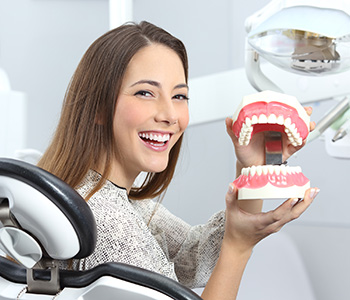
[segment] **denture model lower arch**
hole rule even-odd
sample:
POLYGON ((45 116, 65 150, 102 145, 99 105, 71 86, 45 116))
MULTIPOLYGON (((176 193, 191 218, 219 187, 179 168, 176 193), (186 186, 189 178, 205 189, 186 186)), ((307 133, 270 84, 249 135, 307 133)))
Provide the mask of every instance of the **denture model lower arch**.
POLYGON ((302 172, 300 167, 279 166, 265 165, 263 166, 254 166, 247 168, 243 168, 241 174, 233 183, 238 189, 238 199, 242 200, 253 199, 266 199, 289 198, 303 198, 305 192, 310 186, 310 182, 308 178, 306 178, 302 172))
MULTIPOLYGON (((239 141, 239 145, 248 145, 251 139, 254 134, 263 131, 278 131, 286 134, 289 140, 294 147, 300 146, 308 136, 310 128, 310 118, 302 106, 295 97, 271 91, 265 91, 250 95, 244 97, 233 117, 232 129, 239 141)), ((242 169, 242 173, 234 182, 238 189, 238 200, 255 199, 299 198, 303 198, 305 192, 310 186, 310 180, 303 175, 300 167, 291 167, 282 165, 274 166, 254 166, 242 169)))

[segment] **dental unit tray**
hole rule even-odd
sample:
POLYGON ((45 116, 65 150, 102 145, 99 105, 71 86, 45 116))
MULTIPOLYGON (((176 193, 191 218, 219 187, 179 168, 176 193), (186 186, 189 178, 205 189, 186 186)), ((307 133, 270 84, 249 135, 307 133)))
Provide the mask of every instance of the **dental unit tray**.
POLYGON ((234 182, 238 189, 238 200, 259 199, 303 198, 305 192, 310 186, 310 181, 302 172, 301 167, 298 166, 294 167, 284 165, 282 161, 282 135, 286 135, 291 144, 295 147, 301 146, 308 136, 310 129, 309 127, 310 119, 305 110, 295 97, 271 91, 265 91, 244 97, 233 117, 232 129, 240 144, 247 146, 255 133, 264 132, 265 138, 265 150, 266 164, 261 166, 253 166, 242 169, 241 174, 234 182))

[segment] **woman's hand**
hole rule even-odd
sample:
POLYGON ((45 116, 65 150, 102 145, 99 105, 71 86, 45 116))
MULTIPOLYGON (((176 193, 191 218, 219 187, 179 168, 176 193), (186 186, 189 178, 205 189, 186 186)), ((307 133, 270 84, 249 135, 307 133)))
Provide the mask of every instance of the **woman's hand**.
POLYGON ((271 211, 254 214, 248 213, 239 208, 237 197, 237 188, 232 184, 230 184, 229 189, 226 195, 226 219, 224 241, 223 243, 227 243, 238 249, 242 254, 251 251, 254 246, 261 240, 269 235, 278 231, 287 223, 299 217, 309 206, 320 190, 317 188, 311 188, 306 191, 303 200, 294 199, 292 198, 287 200, 277 208, 271 211))
MULTIPOLYGON (((265 145, 264 132, 255 133, 250 142, 247 146, 243 145, 239 145, 239 142, 232 129, 232 118, 226 118, 226 128, 227 132, 231 139, 234 145, 236 154, 237 160, 241 167, 249 167, 253 165, 265 165, 265 145)), ((283 161, 287 160, 289 157, 299 150, 305 145, 305 140, 302 145, 297 147, 293 146, 286 136, 286 134, 282 134, 282 151, 283 161)), ((309 117, 312 113, 312 107, 304 107, 309 117)), ((310 133, 315 127, 315 123, 310 121, 310 133)))
POLYGON ((297 199, 289 199, 274 210, 264 213, 250 214, 240 209, 238 205, 237 194, 237 189, 232 183, 226 196, 226 213, 225 232, 219 258, 211 276, 202 294, 202 298, 206 300, 219 300, 236 299, 240 283, 243 273, 252 251, 253 247, 261 240, 271 234, 278 231, 287 223, 301 215, 313 201, 319 191, 317 188, 308 189, 305 194, 304 199, 300 201, 297 199))

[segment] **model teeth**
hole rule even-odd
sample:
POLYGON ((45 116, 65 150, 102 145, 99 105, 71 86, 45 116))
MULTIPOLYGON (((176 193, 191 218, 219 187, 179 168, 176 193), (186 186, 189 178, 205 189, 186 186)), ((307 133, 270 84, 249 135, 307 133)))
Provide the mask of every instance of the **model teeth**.
POLYGON ((283 116, 279 116, 277 119, 276 123, 279 125, 284 125, 284 120, 283 116))
POLYGON ((258 116, 253 114, 252 118, 246 117, 245 121, 242 125, 239 137, 239 145, 248 145, 250 141, 252 135, 253 129, 253 125, 260 124, 276 124, 284 126, 284 130, 289 140, 293 146, 300 146, 303 142, 299 132, 295 125, 289 117, 285 119, 282 115, 277 116, 274 114, 267 116, 264 113, 258 116))
POLYGON ((277 119, 276 115, 272 114, 268 117, 268 123, 272 124, 276 124, 277 123, 277 119))
POLYGON ((302 173, 300 166, 294 167, 282 165, 263 165, 261 166, 254 166, 242 169, 241 174, 247 176, 252 176, 257 175, 259 176, 263 174, 264 175, 270 174, 271 175, 276 174, 274 175, 279 175, 281 174, 285 176, 288 174, 295 174, 302 173))
POLYGON ((262 124, 266 124, 267 122, 267 116, 263 114, 262 113, 259 117, 259 122, 258 123, 262 124))
POLYGON ((144 139, 153 140, 151 141, 161 142, 165 143, 165 142, 169 141, 170 137, 170 134, 159 134, 149 133, 151 134, 145 133, 139 133, 139 136, 144 139))
POLYGON ((258 123, 258 118, 255 114, 252 118, 252 125, 254 125, 258 123))

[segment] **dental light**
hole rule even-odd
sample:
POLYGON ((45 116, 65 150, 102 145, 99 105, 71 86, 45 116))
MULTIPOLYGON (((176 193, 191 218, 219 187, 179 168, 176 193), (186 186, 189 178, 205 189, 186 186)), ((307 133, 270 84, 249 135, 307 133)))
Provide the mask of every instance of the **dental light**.
MULTIPOLYGON (((268 62, 282 69, 296 74, 315 77, 350 71, 350 1, 340 0, 274 0, 262 9, 248 18, 245 25, 247 32, 246 71, 247 77, 252 86, 258 91, 269 90, 283 93, 283 91, 263 73, 260 67, 260 56, 268 62)), ((330 126, 350 109, 350 98, 348 97, 330 111, 326 115, 318 124, 315 131, 309 134, 308 142, 315 140, 330 126)), ((321 99, 313 99, 314 102, 321 99)), ((339 133, 333 132, 334 136, 339 133)))
MULTIPOLYGON (((261 10, 247 19, 245 24, 248 34, 247 39, 249 56, 253 58, 253 63, 259 63, 258 55, 260 55, 273 64, 286 70, 305 75, 317 76, 325 74, 332 74, 344 71, 350 70, 350 3, 340 0, 327 1, 313 0, 274 0, 261 10)), ((249 79, 254 79, 255 74, 250 74, 252 65, 247 61, 247 71, 249 79)), ((254 86, 259 90, 266 87, 254 86)))

